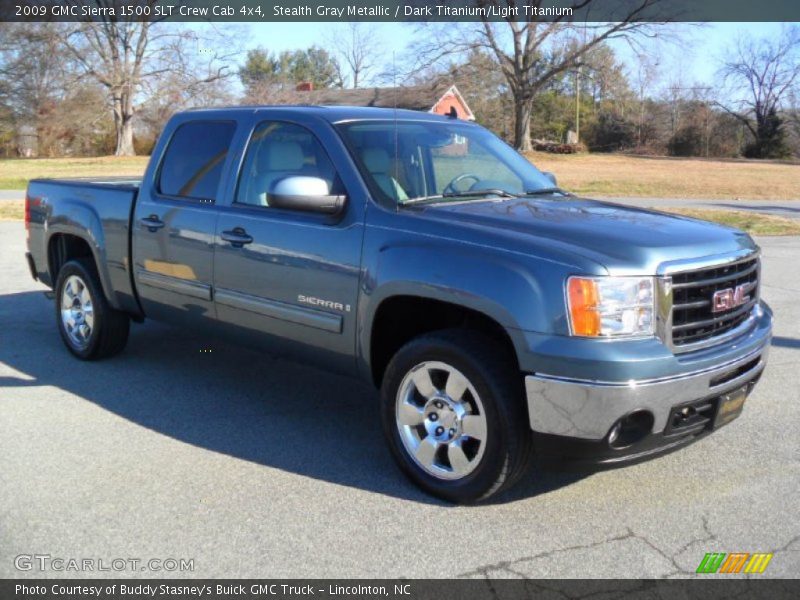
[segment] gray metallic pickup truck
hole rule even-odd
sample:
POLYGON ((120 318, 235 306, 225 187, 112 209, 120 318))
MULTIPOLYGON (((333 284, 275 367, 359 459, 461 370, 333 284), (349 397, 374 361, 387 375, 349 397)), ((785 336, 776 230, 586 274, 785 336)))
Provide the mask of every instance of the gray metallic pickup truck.
POLYGON ((684 446, 736 418, 764 369, 771 335, 771 311, 759 298, 760 250, 744 232, 686 218, 578 198, 558 188, 552 175, 540 172, 504 142, 477 125, 428 114, 372 108, 318 107, 244 107, 187 111, 171 118, 140 181, 34 180, 27 190, 28 263, 33 277, 54 289, 56 323, 67 349, 80 359, 100 359, 120 352, 126 344, 130 322, 149 318, 177 323, 367 380, 381 389, 380 409, 388 444, 401 469, 423 490, 453 502, 475 502, 509 487, 527 470, 533 457, 610 465, 626 463, 684 446))

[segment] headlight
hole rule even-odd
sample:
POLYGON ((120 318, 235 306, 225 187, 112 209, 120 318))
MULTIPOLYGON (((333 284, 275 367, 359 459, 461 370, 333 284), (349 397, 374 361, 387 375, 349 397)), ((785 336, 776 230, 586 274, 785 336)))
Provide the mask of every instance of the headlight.
POLYGON ((571 334, 576 336, 595 337, 644 336, 654 334, 655 307, 654 296, 654 277, 570 277, 567 281, 567 298, 571 334))

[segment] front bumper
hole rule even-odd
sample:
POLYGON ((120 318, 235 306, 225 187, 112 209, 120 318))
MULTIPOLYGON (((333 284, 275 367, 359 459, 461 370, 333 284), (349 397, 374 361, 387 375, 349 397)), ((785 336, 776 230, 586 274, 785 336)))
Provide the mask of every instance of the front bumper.
POLYGON ((726 342, 728 348, 738 345, 742 350, 739 355, 712 366, 662 378, 603 381, 537 374, 526 377, 525 382, 531 430, 558 454, 579 454, 582 459, 596 453, 599 460, 606 461, 669 449, 710 431, 714 422, 713 415, 721 398, 732 391, 744 388, 752 389, 765 367, 771 336, 772 318, 766 305, 755 326, 743 340, 726 342), (637 443, 621 449, 612 447, 612 430, 621 419, 633 414, 643 415, 650 431, 637 443), (673 430, 671 419, 680 407, 699 406, 701 400, 712 416, 699 426, 673 430))

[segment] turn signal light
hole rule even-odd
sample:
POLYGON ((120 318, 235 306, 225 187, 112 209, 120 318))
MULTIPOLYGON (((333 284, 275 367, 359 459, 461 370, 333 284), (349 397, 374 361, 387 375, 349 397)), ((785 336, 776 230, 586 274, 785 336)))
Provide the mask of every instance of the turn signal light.
POLYGON ((599 277, 570 277, 567 282, 567 297, 570 322, 570 333, 575 336, 590 337, 638 337, 654 335, 655 318, 654 277, 601 276, 599 277))
POLYGON ((600 336, 601 323, 600 314, 598 309, 599 301, 599 296, 595 280, 583 278, 574 277, 569 279, 568 286, 568 293, 569 305, 573 335, 586 336, 600 336))

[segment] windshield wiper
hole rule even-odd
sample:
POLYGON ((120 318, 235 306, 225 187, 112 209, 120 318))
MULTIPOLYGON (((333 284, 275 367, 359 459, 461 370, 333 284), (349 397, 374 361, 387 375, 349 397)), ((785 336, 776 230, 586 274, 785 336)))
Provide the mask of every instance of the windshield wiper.
POLYGON ((524 195, 547 195, 551 194, 558 193, 565 195, 573 195, 568 192, 560 188, 556 187, 550 187, 548 188, 544 188, 533 190, 526 190, 524 195))
POLYGON ((469 190, 461 192, 450 192, 434 195, 408 199, 399 203, 399 205, 404 206, 412 205, 444 199, 458 198, 463 197, 467 198, 472 197, 484 197, 493 195, 508 198, 517 198, 517 195, 501 189, 484 189, 482 190, 469 190))

